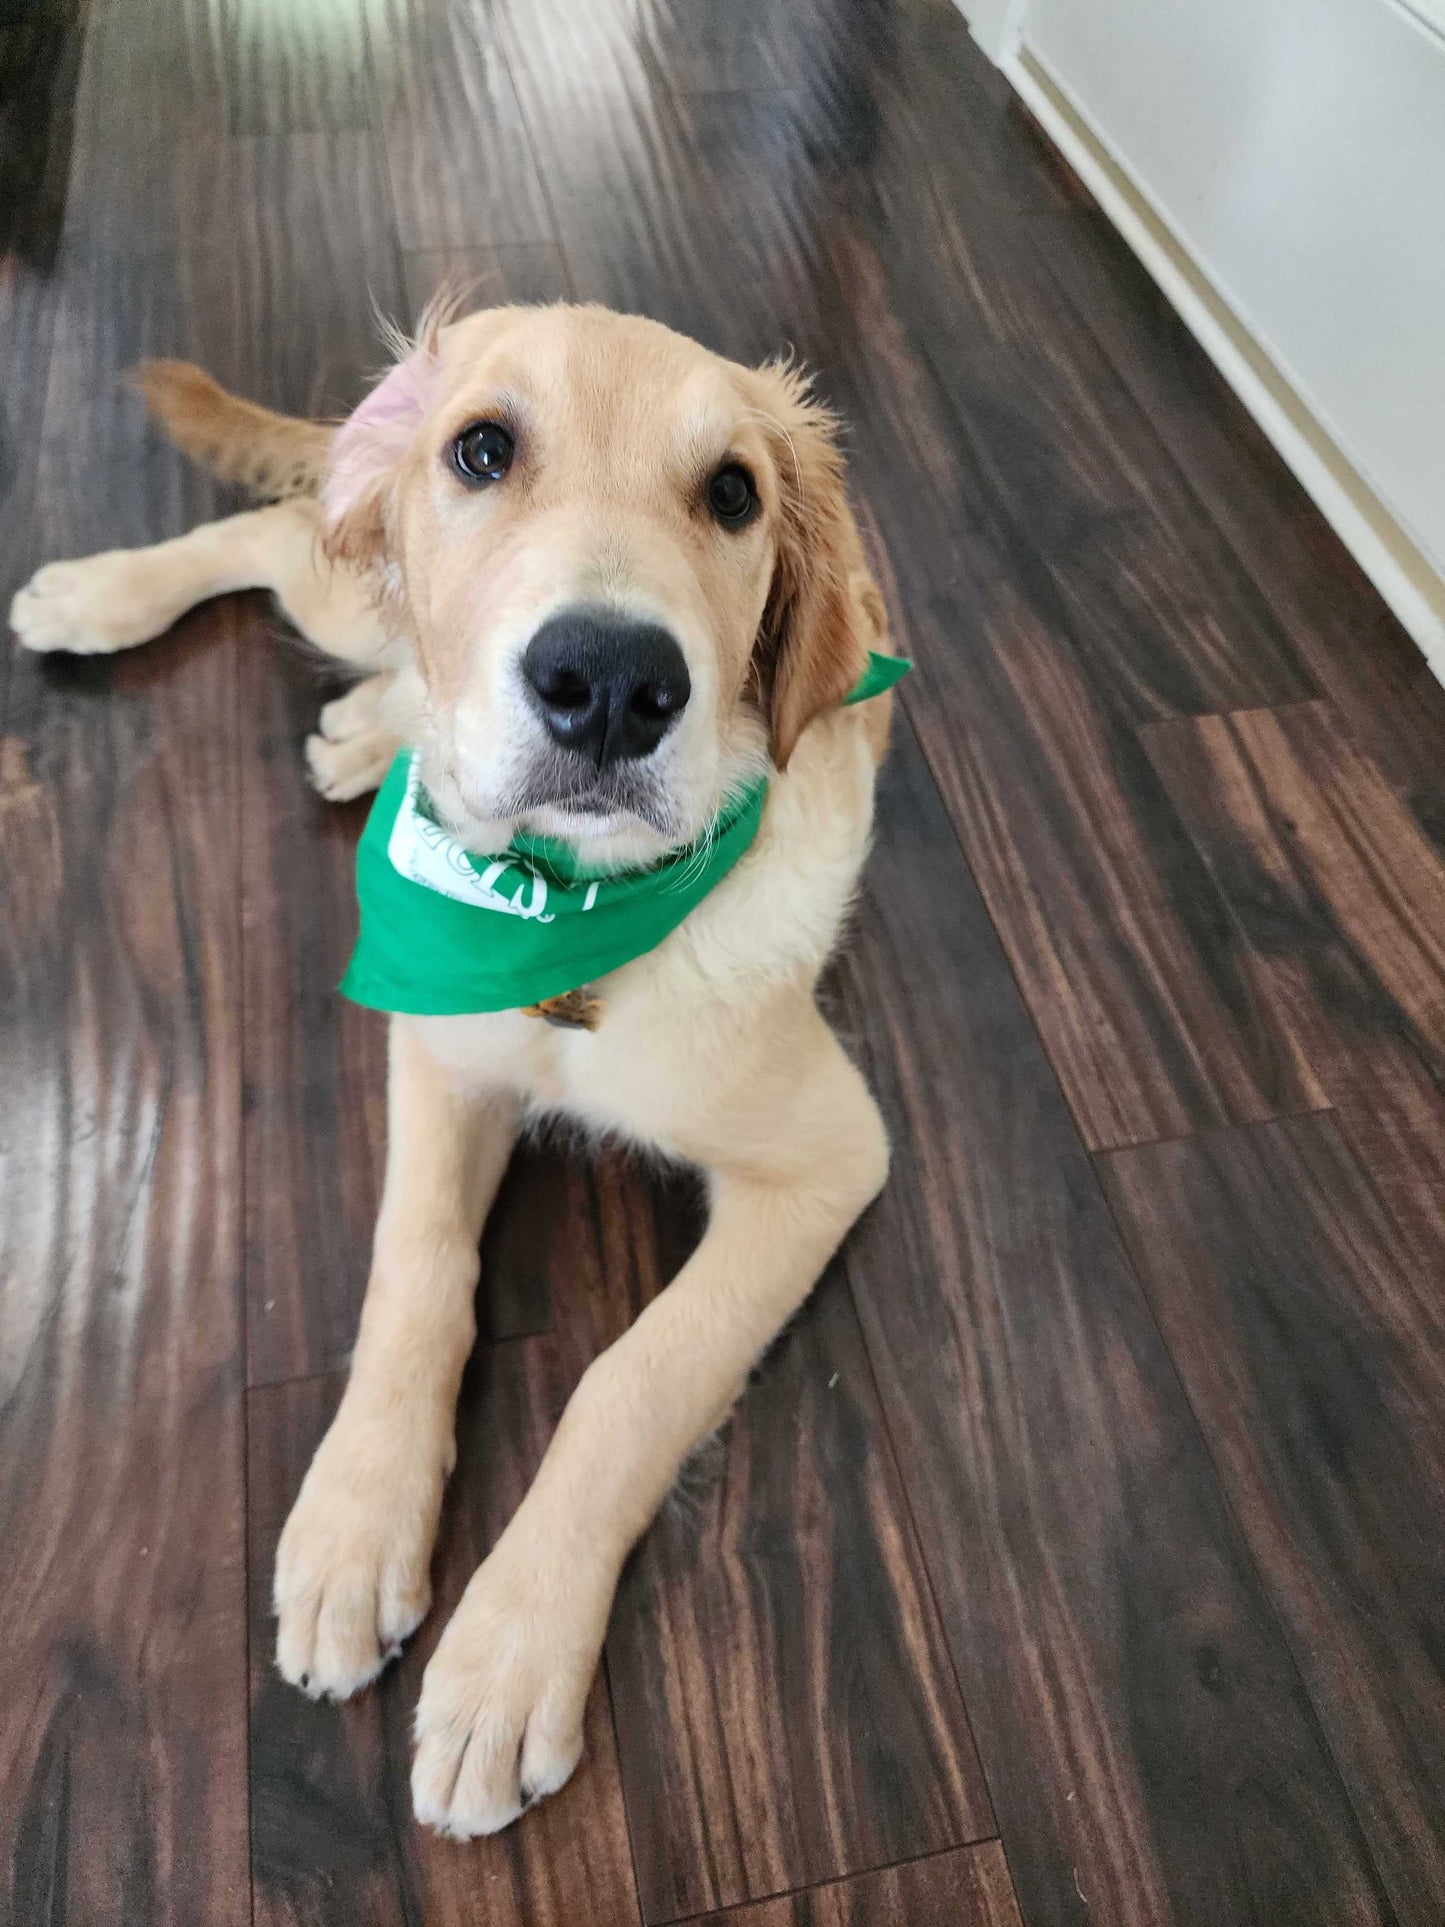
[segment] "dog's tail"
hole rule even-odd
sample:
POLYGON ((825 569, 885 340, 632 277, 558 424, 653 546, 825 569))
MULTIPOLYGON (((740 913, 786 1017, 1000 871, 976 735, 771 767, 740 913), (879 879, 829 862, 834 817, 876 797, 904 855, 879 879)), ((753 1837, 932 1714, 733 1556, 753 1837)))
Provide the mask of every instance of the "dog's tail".
POLYGON ((213 471, 220 479, 241 485, 263 500, 319 494, 336 428, 333 424, 285 416, 230 394, 200 368, 182 361, 155 360, 142 363, 126 379, 143 397, 152 416, 183 451, 213 471))

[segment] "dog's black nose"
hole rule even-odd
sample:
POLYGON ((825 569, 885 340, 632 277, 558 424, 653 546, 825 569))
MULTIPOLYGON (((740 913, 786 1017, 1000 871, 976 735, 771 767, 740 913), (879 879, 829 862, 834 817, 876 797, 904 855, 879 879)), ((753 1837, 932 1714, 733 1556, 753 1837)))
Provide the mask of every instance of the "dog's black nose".
POLYGON ((661 626, 633 621, 603 611, 576 610, 551 618, 533 636, 522 658, 522 670, 536 706, 553 740, 602 767, 650 754, 685 707, 690 695, 690 679, 679 644, 661 626))

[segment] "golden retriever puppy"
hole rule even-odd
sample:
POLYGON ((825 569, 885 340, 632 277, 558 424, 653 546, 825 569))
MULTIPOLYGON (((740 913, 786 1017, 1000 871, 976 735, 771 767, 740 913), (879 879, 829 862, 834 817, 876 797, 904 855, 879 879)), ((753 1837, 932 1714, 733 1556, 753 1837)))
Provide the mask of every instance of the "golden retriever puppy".
MULTIPOLYGON (((518 849, 560 850, 582 895, 677 861, 695 881, 748 797, 750 839, 660 941, 559 996, 498 992, 468 1008, 411 987, 430 968, 422 925, 402 947, 400 984, 357 994, 392 1011, 386 1181, 351 1379, 280 1539, 274 1587, 280 1671, 311 1695, 346 1696, 372 1680, 425 1614, 442 1489, 454 1461, 454 1404, 473 1333, 480 1231, 522 1121, 552 1112, 702 1167, 710 1190, 710 1226, 682 1273, 581 1377, 528 1496, 467 1588, 426 1672, 416 1719, 415 1804, 420 1818, 460 1837, 499 1829, 571 1775, 618 1573, 689 1451, 723 1419, 753 1366, 885 1179, 888 1149, 876 1106, 814 1005, 816 979, 838 936, 865 854, 889 699, 844 704, 885 642, 883 613, 845 496, 832 421, 790 369, 738 367, 655 324, 588 307, 429 316, 384 379, 341 427, 286 420, 226 395, 196 369, 157 363, 140 377, 153 409, 183 447, 276 501, 153 547, 48 566, 14 600, 11 623, 32 650, 112 651, 154 636, 202 597, 265 586, 311 641, 368 673, 325 710, 306 754, 321 793, 346 798, 377 786, 403 750, 412 752, 398 816, 474 890, 494 892, 518 849)), ((533 882, 489 927, 551 942, 533 882)))

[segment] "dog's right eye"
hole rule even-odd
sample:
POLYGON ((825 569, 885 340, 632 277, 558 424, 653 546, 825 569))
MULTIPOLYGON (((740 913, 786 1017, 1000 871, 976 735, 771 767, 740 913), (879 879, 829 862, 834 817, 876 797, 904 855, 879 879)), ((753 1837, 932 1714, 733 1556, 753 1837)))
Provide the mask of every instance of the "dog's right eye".
POLYGON ((506 428, 495 422, 483 422, 470 425, 457 436, 452 445, 452 464, 459 476, 472 486, 500 481, 512 465, 514 454, 514 439, 506 428))

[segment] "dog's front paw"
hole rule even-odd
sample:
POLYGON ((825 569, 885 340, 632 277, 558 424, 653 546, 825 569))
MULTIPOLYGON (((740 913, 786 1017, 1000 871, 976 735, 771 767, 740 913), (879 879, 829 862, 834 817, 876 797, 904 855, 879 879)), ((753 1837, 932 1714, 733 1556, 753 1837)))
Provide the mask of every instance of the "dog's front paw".
POLYGON ((589 1584, 559 1561, 536 1558, 508 1534, 473 1577, 426 1670, 416 1717, 417 1750, 411 1780, 417 1818, 457 1838, 493 1833, 506 1826, 530 1805, 564 1785, 580 1758, 586 1697, 598 1663, 611 1596, 611 1585, 589 1584))
POLYGON ((375 1678, 421 1621, 430 1605, 429 1567, 446 1471, 445 1448, 423 1447, 410 1433, 387 1439, 372 1425, 355 1421, 343 1407, 312 1462, 278 1544, 273 1605, 278 1618, 277 1663, 283 1677, 313 1697, 345 1698, 375 1678))
POLYGON ((384 714, 383 703, 392 677, 382 673, 366 679, 344 695, 326 704, 320 712, 317 732, 308 737, 304 750, 312 786, 329 801, 346 801, 379 788, 401 744, 384 714))
POLYGON ((172 593, 163 591, 158 566, 146 551, 115 551, 45 566, 13 597, 8 618, 20 644, 35 652, 110 653, 147 640, 165 631, 181 612, 172 593))

